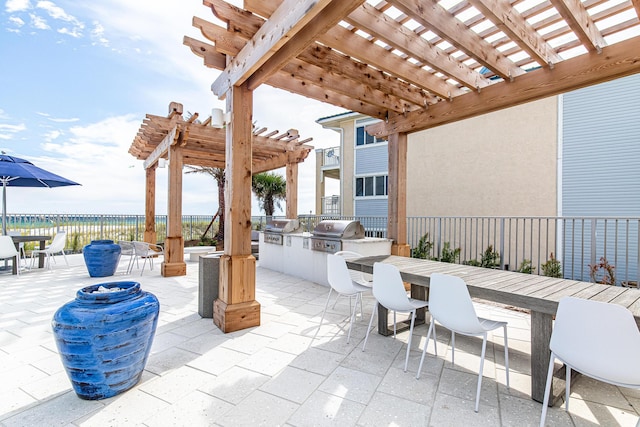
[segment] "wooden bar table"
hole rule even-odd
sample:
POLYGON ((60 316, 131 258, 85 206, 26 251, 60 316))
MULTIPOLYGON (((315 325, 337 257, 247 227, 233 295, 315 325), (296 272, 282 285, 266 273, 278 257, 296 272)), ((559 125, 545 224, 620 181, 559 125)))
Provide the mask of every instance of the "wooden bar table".
MULTIPOLYGON (((51 239, 51 236, 44 236, 22 235, 15 236, 11 236, 15 246, 17 250, 20 243, 29 242, 40 242, 39 249, 45 249, 46 242, 51 239)), ((40 252, 39 256, 38 267, 43 269, 44 265, 45 254, 40 252)), ((17 267, 18 265, 17 260, 14 260, 12 273, 17 275, 17 267)))
MULTIPOLYGON (((531 364, 532 398, 539 402, 543 401, 547 373, 550 357, 549 346, 554 316, 557 310, 559 300, 565 296, 570 296, 622 305, 631 311, 640 328, 640 291, 636 289, 563 279, 499 270, 389 255, 347 259, 347 264, 350 269, 372 274, 374 262, 381 262, 395 265, 400 271, 403 280, 411 284, 412 297, 423 298, 428 293, 424 291, 417 293, 413 289, 428 288, 431 274, 436 273, 450 274, 464 279, 472 297, 530 310, 531 316, 531 364)), ((384 321, 379 323, 379 333, 386 334, 387 323, 386 312, 379 312, 384 321)), ((554 396, 560 395, 563 386, 554 380, 554 396)))

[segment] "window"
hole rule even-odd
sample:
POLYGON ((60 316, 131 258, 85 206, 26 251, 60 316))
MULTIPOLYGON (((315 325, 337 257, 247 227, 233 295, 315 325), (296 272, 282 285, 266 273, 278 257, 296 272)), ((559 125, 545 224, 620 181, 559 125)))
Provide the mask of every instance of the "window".
POLYGON ((370 135, 365 132, 365 126, 360 126, 356 128, 356 146, 361 146, 381 142, 386 141, 386 139, 379 139, 371 135, 370 135))
POLYGON ((379 176, 356 177, 356 189, 355 187, 356 197, 388 196, 388 175, 381 175, 379 176))

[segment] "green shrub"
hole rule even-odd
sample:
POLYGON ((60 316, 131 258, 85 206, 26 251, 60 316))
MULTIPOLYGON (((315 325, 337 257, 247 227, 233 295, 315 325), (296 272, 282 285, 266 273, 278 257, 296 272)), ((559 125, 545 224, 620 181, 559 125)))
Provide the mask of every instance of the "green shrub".
POLYGON ((525 259, 524 259, 517 270, 515 271, 522 273, 528 274, 532 274, 535 270, 535 267, 532 266, 532 264, 531 260, 525 259))
POLYGON ((476 260, 469 260, 464 263, 468 265, 481 267, 488 268, 494 268, 499 267, 500 254, 494 251, 493 246, 489 245, 485 250, 482 255, 480 261, 476 260))
POLYGON ((450 263, 456 263, 460 256, 461 251, 460 247, 453 249, 450 248, 450 242, 444 242, 440 257, 438 261, 450 263))
POLYGON ((433 247, 433 243, 429 241, 429 234, 427 233, 421 237, 416 248, 411 249, 411 256, 414 258, 425 259, 429 259, 429 255, 433 247))
POLYGON ((558 278, 562 278, 562 270, 560 261, 555 258, 554 257, 553 253, 550 253, 550 257, 548 261, 540 265, 544 276, 558 278))

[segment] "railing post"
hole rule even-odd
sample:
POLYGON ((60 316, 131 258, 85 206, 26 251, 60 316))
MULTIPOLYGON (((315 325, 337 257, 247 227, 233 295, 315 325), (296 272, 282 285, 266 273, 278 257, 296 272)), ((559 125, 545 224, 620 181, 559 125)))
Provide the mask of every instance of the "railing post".
POLYGON ((103 235, 104 227, 104 215, 100 215, 100 238, 101 240, 104 239, 104 233, 103 235))
POLYGON ((501 218, 500 219, 500 246, 499 250, 500 258, 500 269, 504 269, 504 260, 505 238, 505 218, 503 217, 501 218))
POLYGON ((595 264, 596 262, 596 235, 597 219, 593 218, 591 220, 590 247, 590 264, 595 264))

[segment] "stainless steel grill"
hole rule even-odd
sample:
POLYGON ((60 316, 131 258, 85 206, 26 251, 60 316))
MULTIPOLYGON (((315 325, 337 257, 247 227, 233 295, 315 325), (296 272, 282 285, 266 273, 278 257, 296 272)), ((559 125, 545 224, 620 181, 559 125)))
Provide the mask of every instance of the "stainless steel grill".
POLYGON ((314 228, 311 239, 311 250, 321 251, 329 253, 334 253, 342 250, 342 240, 363 239, 365 236, 364 228, 359 221, 345 220, 323 220, 314 228))
POLYGON ((283 245, 283 234, 292 233, 298 231, 300 227, 298 219, 276 219, 268 222, 265 227, 264 232, 264 242, 270 244, 283 245))

